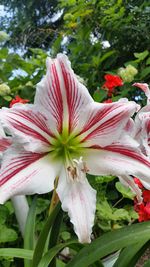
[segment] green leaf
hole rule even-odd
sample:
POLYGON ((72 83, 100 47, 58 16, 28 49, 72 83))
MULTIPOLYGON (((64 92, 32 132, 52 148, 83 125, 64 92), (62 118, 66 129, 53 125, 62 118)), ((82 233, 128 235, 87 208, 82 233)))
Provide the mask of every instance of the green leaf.
POLYGON ((5 223, 6 220, 8 215, 9 215, 9 211, 8 211, 7 207, 0 205, 0 225, 5 223))
POLYGON ((96 182, 99 183, 106 183, 111 181, 115 179, 117 177, 113 176, 97 176, 95 179, 96 182))
MULTIPOLYGON (((35 238, 35 224, 36 212, 36 208, 37 198, 36 196, 33 200, 32 204, 29 210, 27 219, 25 228, 24 241, 24 247, 25 249, 29 249, 34 250, 35 238)), ((31 265, 31 261, 27 260, 25 260, 24 263, 24 267, 30 267, 31 265)))
POLYGON ((135 195, 131 190, 130 188, 123 185, 122 184, 121 182, 116 182, 116 184, 115 185, 117 190, 121 193, 124 198, 128 198, 134 200, 132 199, 136 196, 135 195))
POLYGON ((67 267, 86 267, 93 263, 99 259, 108 255, 109 254, 121 249, 125 247, 130 245, 147 241, 150 235, 150 222, 144 222, 144 223, 128 226, 118 230, 116 230, 112 232, 107 233, 93 241, 93 242, 82 249, 76 255, 66 266, 67 267))
POLYGON ((138 53, 134 53, 134 55, 137 59, 138 58, 139 61, 142 61, 148 56, 149 52, 148 50, 143 51, 145 52, 138 53))
POLYGON ((143 255, 145 252, 150 246, 150 242, 149 241, 143 245, 140 250, 136 252, 136 253, 131 260, 129 265, 131 266, 129 267, 135 267, 135 266, 138 261, 143 255))
POLYGON ((71 235, 68 231, 64 231, 62 232, 61 233, 61 237, 64 241, 68 241, 66 240, 70 239, 71 235))
POLYGON ((7 101, 10 102, 12 99, 12 97, 10 96, 6 96, 2 97, 7 101))
POLYGON ((146 65, 150 65, 150 56, 146 61, 146 65))
POLYGON ((93 95, 94 100, 97 102, 101 102, 106 98, 107 94, 106 90, 100 89, 102 90, 96 90, 93 95))
POLYGON ((45 210, 48 209, 49 205, 49 200, 48 199, 38 198, 37 201, 36 210, 36 214, 40 214, 41 213, 45 210))
POLYGON ((0 59, 5 59, 7 57, 8 53, 8 49, 7 48, 4 48, 0 49, 0 59))
POLYGON ((32 264, 32 267, 37 267, 39 262, 41 259, 44 249, 49 232, 52 225, 60 209, 60 204, 59 202, 48 218, 41 232, 36 245, 34 252, 32 264))
POLYGON ((65 263, 58 259, 57 258, 56 263, 57 265, 55 266, 60 267, 65 267, 67 265, 65 263))
POLYGON ((61 250, 66 247, 70 247, 68 246, 75 243, 79 243, 78 242, 77 240, 72 240, 74 241, 65 242, 67 243, 57 245, 49 250, 42 258, 40 262, 39 263, 38 267, 47 267, 52 260, 58 253, 61 250))
POLYGON ((103 202, 97 204, 97 208, 98 214, 99 217, 104 219, 107 220, 113 220, 113 210, 109 204, 105 199, 104 201, 101 201, 103 202))
POLYGON ((33 251, 31 250, 22 249, 14 248, 0 248, 0 256, 3 257, 10 257, 15 258, 13 257, 18 258, 29 259, 31 260, 33 256, 33 251))
POLYGON ((99 64, 106 60, 106 59, 110 57, 117 52, 114 50, 110 50, 112 51, 105 52, 105 54, 99 58, 99 64))
POLYGON ((0 243, 10 242, 15 241, 18 237, 18 236, 15 230, 14 230, 10 228, 8 228, 4 225, 0 225, 0 243))
POLYGON ((150 74, 150 67, 148 67, 144 68, 141 72, 140 77, 140 79, 146 78, 145 77, 150 74))
POLYGON ((119 209, 116 209, 113 213, 113 219, 116 220, 129 220, 130 222, 130 217, 128 213, 129 212, 122 208, 119 209))
MULTIPOLYGON (((56 217, 51 229, 49 244, 49 248, 53 248, 57 243, 60 230, 61 225, 63 218, 63 212, 61 208, 60 210, 56 217)), ((56 267, 56 258, 53 258, 52 262, 51 263, 51 267, 56 267)))
POLYGON ((135 254, 137 254, 137 253, 142 247, 146 242, 147 241, 139 243, 138 243, 133 246, 134 245, 131 245, 124 249, 123 250, 120 254, 117 260, 113 266, 114 267, 125 267, 129 266, 132 267, 130 263, 135 254))
POLYGON ((145 267, 150 267, 150 260, 146 261, 146 263, 142 266, 145 267))

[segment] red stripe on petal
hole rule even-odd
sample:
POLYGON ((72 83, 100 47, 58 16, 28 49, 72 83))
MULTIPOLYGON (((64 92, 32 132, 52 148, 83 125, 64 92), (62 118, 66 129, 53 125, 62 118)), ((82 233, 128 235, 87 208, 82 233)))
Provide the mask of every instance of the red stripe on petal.
POLYGON ((55 118, 57 124, 57 128, 60 133, 62 130, 63 112, 63 103, 61 91, 59 79, 56 67, 56 66, 54 63, 51 65, 50 72, 52 74, 52 78, 51 76, 49 77, 48 75, 48 86, 49 90, 48 92, 49 100, 49 104, 52 116, 55 118), (51 79, 53 80, 50 80, 51 79))
POLYGON ((77 124, 78 119, 77 108, 78 107, 80 103, 80 99, 78 91, 77 84, 75 80, 71 75, 69 71, 67 71, 63 62, 60 62, 61 70, 62 68, 62 73, 64 81, 66 93, 67 102, 69 119, 69 132, 73 131, 72 130, 77 124))
POLYGON ((0 139, 0 152, 3 152, 4 151, 11 145, 12 141, 8 138, 4 138, 0 139))
POLYGON ((21 117, 26 120, 34 124, 40 129, 44 132, 45 132, 52 137, 54 137, 53 133, 47 128, 47 123, 46 125, 47 118, 42 114, 38 112, 34 113, 34 111, 32 110, 25 111, 21 110, 15 110, 13 111, 12 109, 12 113, 15 115, 19 115, 17 116, 21 117))
MULTIPOLYGON (((112 111, 116 110, 122 106, 123 105, 109 105, 111 106, 105 105, 107 106, 100 106, 99 110, 92 110, 90 115, 84 126, 84 127, 80 133, 81 134, 87 131, 91 128, 96 124, 98 123, 110 114, 111 114, 112 111)), ((112 117, 109 121, 113 119, 112 117)), ((107 123, 108 119, 106 122, 107 123)), ((105 122, 104 123, 105 125, 105 122)))
POLYGON ((63 61, 60 60, 60 64, 62 72, 65 88, 66 97, 67 103, 69 122, 68 120, 69 126, 69 132, 72 132, 74 128, 78 125, 79 121, 79 117, 82 111, 83 113, 84 109, 84 108, 87 104, 92 102, 94 100, 91 100, 89 96, 90 96, 87 89, 80 83, 75 75, 72 70, 68 68, 68 64, 67 66, 63 61))
POLYGON ((24 152, 21 155, 21 153, 17 156, 19 157, 12 157, 11 161, 8 166, 7 164, 5 167, 5 170, 1 173, 0 184, 1 187, 4 184, 14 176, 21 171, 26 168, 31 164, 38 160, 46 155, 46 153, 40 154, 36 153, 32 153, 24 152))
POLYGON ((84 125, 82 131, 77 135, 82 135, 83 133, 83 137, 82 142, 91 139, 91 140, 98 137, 106 138, 111 136, 111 132, 114 140, 114 134, 119 133, 120 131, 120 127, 122 128, 125 126, 131 111, 132 110, 127 107, 126 107, 121 104, 116 103, 111 105, 110 106, 106 105, 105 106, 101 105, 95 107, 93 106, 90 111, 88 109, 89 115, 88 113, 88 118, 89 119, 85 120, 84 125))
POLYGON ((139 161, 142 163, 143 163, 149 167, 150 167, 150 162, 145 156, 140 153, 140 151, 136 151, 128 148, 126 148, 122 146, 116 145, 118 146, 113 145, 112 146, 108 146, 101 149, 105 150, 118 153, 129 157, 139 161))
POLYGON ((8 111, 4 112, 4 116, 5 116, 7 120, 13 128, 19 131, 36 139, 40 140, 46 143, 46 144, 50 144, 50 137, 51 137, 55 138, 54 134, 50 130, 47 125, 47 118, 42 114, 38 112, 34 112, 34 110, 22 110, 19 108, 18 110, 14 108, 15 109, 11 108, 13 109, 7 110, 8 111))

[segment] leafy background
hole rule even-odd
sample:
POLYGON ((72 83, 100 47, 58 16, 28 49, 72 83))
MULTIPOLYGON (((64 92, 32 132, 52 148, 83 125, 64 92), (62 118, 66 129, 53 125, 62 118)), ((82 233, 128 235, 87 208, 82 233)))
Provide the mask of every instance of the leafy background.
MULTIPOLYGON (((108 98, 107 91, 102 88, 104 81, 105 73, 118 74, 120 69, 132 65, 138 70, 137 74, 124 81, 124 85, 116 89, 111 99, 115 101, 122 97, 126 97, 138 101, 142 106, 145 102, 145 97, 143 93, 131 85, 136 81, 145 82, 149 83, 150 77, 150 1, 118 0, 91 0, 87 1, 81 0, 40 1, 32 0, 21 1, 15 0, 0 0, 0 106, 9 106, 10 101, 17 95, 33 102, 36 86, 45 73, 45 61, 47 56, 55 57, 57 53, 62 52, 68 55, 74 70, 83 80, 89 90, 95 101, 102 102, 108 98), (5 85, 9 86, 9 91, 3 89, 1 85, 5 85)), ((116 177, 88 177, 91 184, 98 191, 97 210, 95 224, 93 231, 93 238, 98 237, 105 232, 120 228, 125 225, 129 225, 137 221, 138 216, 133 207, 134 196, 130 190, 122 185, 116 177)), ((22 238, 17 225, 12 204, 9 200, 4 206, 0 206, 0 247, 22 247, 23 243, 22 238)), ((37 215, 36 228, 36 232, 39 233, 43 226, 45 218, 47 217, 47 211, 51 194, 38 197, 36 215, 37 215)), ((66 214, 64 214, 63 223, 61 227, 60 236, 60 241, 68 241, 73 234, 72 226, 66 214)), ((8 258, 0 257, 0 266, 5 267, 10 267, 23 266, 22 260, 17 260, 12 257, 8 258)), ((70 255, 65 257, 61 256, 61 260, 57 261, 57 267, 61 267, 70 259, 70 255)), ((32 197, 29 197, 27 201, 32 202, 32 197)), ((76 251, 71 250, 71 257, 76 251)))

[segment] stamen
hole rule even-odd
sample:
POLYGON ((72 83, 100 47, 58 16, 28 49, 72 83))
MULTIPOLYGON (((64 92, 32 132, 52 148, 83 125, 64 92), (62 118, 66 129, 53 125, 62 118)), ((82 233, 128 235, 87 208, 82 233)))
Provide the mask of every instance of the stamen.
POLYGON ((87 167, 85 161, 84 163, 81 156, 79 159, 80 160, 74 159, 70 161, 70 166, 67 167, 67 169, 69 177, 70 178, 73 180, 75 180, 75 179, 79 181, 84 180, 85 176, 86 173, 90 171, 89 170, 87 167))
POLYGON ((75 178, 77 178, 77 171, 76 167, 73 167, 73 169, 70 165, 67 169, 74 181, 75 178))

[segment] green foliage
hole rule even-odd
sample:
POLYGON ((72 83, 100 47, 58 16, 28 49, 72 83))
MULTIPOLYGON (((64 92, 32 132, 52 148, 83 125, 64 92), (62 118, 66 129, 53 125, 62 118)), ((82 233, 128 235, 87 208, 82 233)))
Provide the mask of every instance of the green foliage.
POLYGON ((149 267, 150 265, 150 260, 146 261, 146 262, 143 267, 149 267))
POLYGON ((7 106, 10 101, 14 96, 19 94, 22 98, 28 99, 32 102, 35 92, 35 86, 41 79, 45 71, 45 62, 46 58, 48 55, 43 50, 39 49, 31 49, 32 55, 30 58, 25 59, 19 55, 15 53, 10 53, 8 49, 4 48, 0 49, 0 84, 4 84, 3 83, 8 85, 10 89, 10 91, 9 95, 1 96, 0 101, 0 105, 3 106, 7 106))
MULTIPOLYGON (((0 91, 0 106, 9 106, 9 102, 17 95, 33 102, 36 84, 40 81, 45 73, 45 60, 48 55, 55 56, 58 52, 63 51, 68 54, 75 72, 84 79, 87 86, 95 101, 102 102, 108 98, 108 92, 103 87, 105 73, 119 74, 119 69, 124 68, 124 85, 115 89, 111 100, 116 101, 124 96, 143 104, 145 100, 145 94, 131 85, 131 82, 140 81, 150 82, 150 57, 149 50, 150 34, 149 15, 150 5, 144 1, 124 1, 120 0, 114 1, 95 0, 87 1, 82 0, 52 1, 24 1, 20 3, 18 9, 18 1, 10 1, 2 0, 0 4, 5 4, 5 9, 13 11, 12 17, 6 26, 4 18, 0 19, 0 25, 10 34, 10 38, 1 44, 0 55, 0 85, 11 88, 7 90, 0 91), (50 19, 60 10, 60 18, 54 22, 50 19), (20 56, 20 51, 12 52, 19 46, 25 55, 20 56), (136 68, 138 73, 131 73, 132 66, 136 68), (109 42, 107 47, 105 41, 109 42), (12 49, 5 48, 13 46, 12 49)), ((101 176, 94 178, 89 176, 90 183, 97 191, 97 207, 95 223, 93 233, 94 243, 85 247, 77 245, 76 241, 70 241, 72 234, 72 227, 66 214, 60 228, 59 221, 54 224, 56 214, 45 223, 49 202, 44 196, 37 199, 36 209, 30 210, 30 216, 27 225, 27 234, 25 240, 25 249, 0 249, 0 267, 16 267, 17 262, 14 257, 27 259, 26 266, 30 265, 32 260, 33 266, 47 266, 54 263, 57 267, 69 266, 73 267, 96 266, 102 266, 99 258, 119 249, 123 249, 115 265, 127 267, 137 260, 141 254, 149 235, 149 224, 136 225, 124 229, 125 226, 134 223, 138 216, 133 207, 133 200, 134 196, 130 189, 125 187, 112 176, 101 176), (51 262, 65 245, 70 247, 69 255, 61 260, 51 262), (33 252, 34 247, 33 240, 34 235, 38 237, 35 251, 33 252), (50 242, 51 247, 48 251, 48 241, 50 232, 52 228, 50 242), (73 255, 77 255, 72 261, 68 262, 73 255), (55 236, 55 226, 57 226, 57 235, 55 236), (57 240, 63 243, 58 245, 57 240), (34 229, 35 215, 36 223, 34 229)), ((22 242, 14 217, 14 211, 9 201, 5 206, 0 206, 0 246, 22 246, 22 242)))
POLYGON ((15 241, 17 239, 17 235, 16 231, 15 231, 12 229, 8 228, 4 225, 0 225, 0 243, 3 243, 15 241))
POLYGON ((117 182, 115 185, 117 189, 122 195, 124 198, 128 198, 133 200, 135 196, 135 195, 131 190, 131 189, 124 186, 124 184, 123 186, 121 182, 117 182))
MULTIPOLYGON (((145 223, 143 223, 126 227, 104 234, 100 237, 95 240, 90 244, 86 246, 82 249, 80 251, 66 266, 67 267, 86 267, 105 256, 111 253, 121 249, 128 246, 133 245, 133 246, 138 243, 145 243, 148 241, 149 237, 148 238, 149 232, 149 222, 145 223)), ((126 265, 126 267, 129 267, 129 265, 126 265)))
POLYGON ((13 228, 12 230, 11 226, 7 226, 7 221, 10 217, 10 213, 7 207, 5 206, 0 205, 0 244, 1 244, 9 242, 16 241, 18 237, 17 233, 13 228))
POLYGON ((0 20, 0 28, 4 30, 8 33, 10 37, 7 43, 10 47, 19 48, 23 49, 28 47, 39 48, 49 48, 53 40, 59 35, 57 28, 61 26, 62 21, 61 18, 55 20, 55 16, 59 10, 58 5, 58 1, 53 0, 49 1, 44 0, 44 1, 40 0, 36 1, 37 0, 28 0, 19 2, 18 0, 12 1, 1 0, 0 4, 5 6, 4 7, 6 14, 2 14, 0 20))

